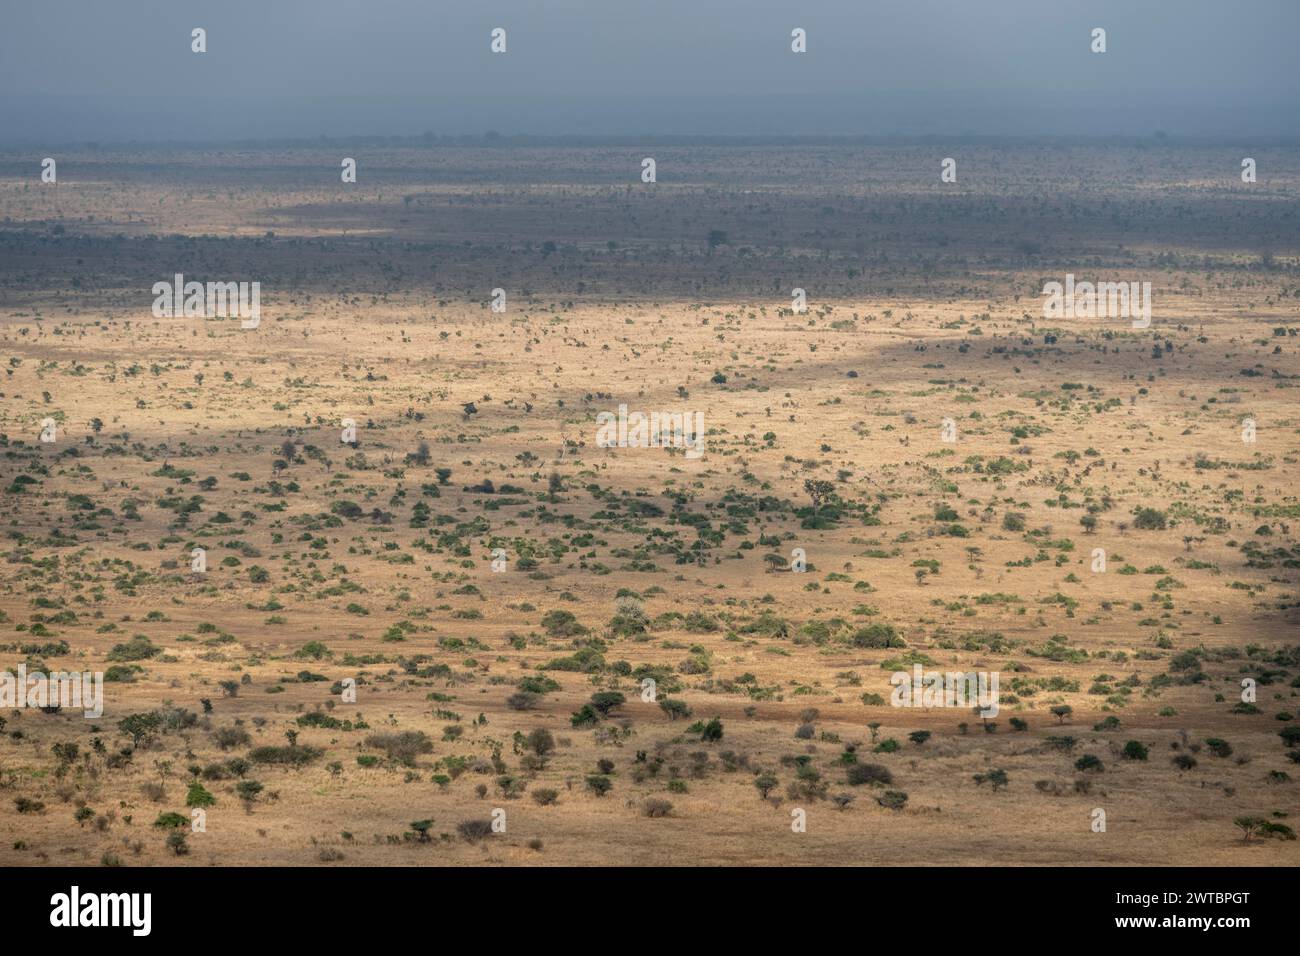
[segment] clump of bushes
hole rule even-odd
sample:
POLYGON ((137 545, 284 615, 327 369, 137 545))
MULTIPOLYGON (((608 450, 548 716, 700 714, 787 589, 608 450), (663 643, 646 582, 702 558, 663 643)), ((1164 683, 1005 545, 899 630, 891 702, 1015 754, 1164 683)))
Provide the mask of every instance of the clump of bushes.
POLYGON ((370 735, 366 740, 367 746, 384 751, 388 759, 405 766, 414 766, 416 758, 420 755, 433 752, 433 743, 423 731, 404 731, 399 733, 383 733, 370 735))
POLYGON ((249 752, 248 759, 254 763, 263 764, 298 766, 307 764, 323 755, 323 751, 318 748, 307 746, 294 746, 266 746, 255 748, 249 752))
POLYGON ((854 786, 869 785, 888 785, 892 783, 892 774, 889 769, 881 765, 865 763, 852 765, 848 768, 847 775, 848 783, 854 786))
POLYGON ((468 842, 475 843, 490 836, 493 832, 491 820, 479 819, 474 819, 459 823, 456 828, 460 836, 468 842))
POLYGON ((669 801, 659 798, 647 798, 644 802, 642 810, 645 816, 651 818, 665 817, 671 814, 674 805, 669 801))
POLYGON ((884 808, 896 811, 902 810, 907 802, 909 796, 906 792, 894 790, 890 790, 876 798, 878 803, 884 808))

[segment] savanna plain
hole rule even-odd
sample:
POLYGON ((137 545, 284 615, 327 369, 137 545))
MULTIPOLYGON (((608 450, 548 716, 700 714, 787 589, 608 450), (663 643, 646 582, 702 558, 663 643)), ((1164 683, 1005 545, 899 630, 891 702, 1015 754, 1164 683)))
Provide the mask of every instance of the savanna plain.
POLYGON ((1257 149, 1258 182, 1241 182, 1239 149, 1169 144, 547 146, 494 141, 130 150, 89 146, 60 154, 57 184, 40 182, 40 155, 0 152, 0 667, 104 673, 104 714, 22 707, 0 711, 0 862, 6 865, 930 865, 1295 865, 1300 685, 1300 406, 1300 163, 1293 150, 1257 149), (1080 281, 1150 281, 1151 326, 1116 317, 1044 318, 1042 287, 1071 273, 1080 281), (248 330, 237 317, 155 317, 153 284, 185 280, 260 282, 261 324, 248 330), (997 672, 998 709, 892 706, 891 673, 997 672), (600 447, 597 415, 700 413, 707 448, 600 447), (357 183, 341 182, 341 158, 357 158, 357 183), (957 182, 939 181, 944 156, 957 158, 957 182), (640 181, 644 157, 655 157, 658 182, 640 181))

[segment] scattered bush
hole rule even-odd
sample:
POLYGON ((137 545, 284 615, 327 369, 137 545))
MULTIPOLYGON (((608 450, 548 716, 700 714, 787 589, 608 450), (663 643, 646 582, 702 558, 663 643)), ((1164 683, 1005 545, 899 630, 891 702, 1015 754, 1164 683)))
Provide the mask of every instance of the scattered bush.
POLYGON ((665 817, 670 815, 674 805, 669 801, 658 798, 648 798, 644 801, 642 810, 644 815, 651 818, 665 817))
POLYGON ((847 780, 850 785, 859 786, 868 784, 873 785, 888 785, 892 783, 892 774, 888 768, 877 764, 856 764, 849 767, 847 773, 847 780))

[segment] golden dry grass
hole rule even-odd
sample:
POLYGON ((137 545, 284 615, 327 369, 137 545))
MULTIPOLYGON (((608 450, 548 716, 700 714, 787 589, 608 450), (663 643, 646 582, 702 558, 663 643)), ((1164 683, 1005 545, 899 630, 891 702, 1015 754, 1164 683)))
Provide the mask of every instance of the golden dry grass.
POLYGON ((983 149, 946 210, 930 182, 912 181, 919 150, 877 151, 866 168, 844 152, 684 151, 657 193, 601 179, 636 158, 613 151, 397 151, 347 194, 315 153, 172 156, 151 174, 132 156, 103 158, 50 194, 13 177, 2 182, 4 486, 23 473, 36 482, 5 493, 4 661, 103 671, 112 647, 141 633, 162 649, 130 683, 110 683, 103 719, 10 711, 0 747, 0 862, 61 863, 319 864, 330 848, 347 864, 1295 864, 1297 842, 1242 842, 1234 817, 1296 814, 1295 768, 1277 734, 1296 697, 1296 303, 1295 162, 1250 194, 1216 181, 1213 151, 1186 150, 1162 165, 1125 150, 1068 151, 1047 178, 1032 153, 983 149), (204 783, 217 799, 186 857, 172 857, 153 819, 184 807, 189 770, 248 752, 218 750, 211 731, 239 723, 258 745, 283 745, 286 729, 325 754, 302 769, 252 768, 266 789, 247 813, 228 779, 204 783), (1000 671, 1006 700, 991 735, 967 711, 865 705, 862 694, 890 695, 888 658, 923 653, 938 667, 1000 671), (1154 327, 1136 332, 1123 319, 1042 320, 1041 280, 1067 272, 1154 282, 1154 327), (179 271, 200 279, 261 279, 263 324, 151 317, 149 287, 179 271), (701 461, 659 449, 596 448, 595 416, 622 403, 636 410, 702 410, 710 439, 701 461), (206 697, 213 712, 110 765, 122 716, 174 705, 200 714, 206 697), (545 636, 543 614, 568 609, 599 640, 605 667, 590 673, 538 669, 575 651, 574 639, 545 636), (695 717, 671 722, 614 663, 674 672, 695 717), (414 765, 358 766, 371 734, 415 729, 434 742, 414 765), (909 795, 901 812, 877 805, 881 789, 848 786, 840 755, 850 741, 909 795), (806 528, 805 478, 832 480, 845 509, 832 528, 806 528), (568 720, 595 691, 618 689, 630 699, 597 733, 568 720), (639 639, 609 634, 621 589, 639 594, 653 626, 639 639), (561 742, 543 769, 524 769, 511 737, 542 726, 561 742), (544 673, 562 685, 531 712, 505 705, 520 678, 544 673), (851 806, 788 791, 800 756, 851 806), (878 621, 895 626, 907 649, 855 647, 853 633, 878 621), (1271 673, 1254 715, 1232 713, 1241 678, 1271 673), (456 829, 504 808, 507 832, 470 843, 456 829), (324 708, 369 730, 297 729, 296 718, 324 708), (807 550, 809 574, 768 573, 764 553, 807 550), (1197 650, 1206 680, 1180 684, 1172 659, 1197 650), (607 797, 584 790, 601 757, 616 764, 607 797), (1105 762, 1084 794, 1072 763, 1085 752, 1105 762), (1012 677, 1066 681, 1067 690, 1012 691, 1012 677), (1166 511, 1166 530, 1134 528, 1136 507, 1166 511), (717 715, 722 741, 702 744, 687 726, 717 715), (785 637, 746 630, 766 612, 789 623, 785 637), (492 749, 527 790, 505 798, 492 749), (184 573, 194 544, 208 548, 207 576, 184 573), (329 692, 345 676, 361 681, 355 706, 329 692), (442 788, 449 756, 481 760, 442 788), (166 502, 195 495, 203 502, 183 523, 166 502), (359 422, 359 449, 339 445, 340 420, 359 422), (995 767, 1011 781, 997 793, 972 778, 995 767), (56 445, 34 440, 47 415, 61 419, 56 445), (61 772, 51 747, 68 740, 81 751, 61 772), (781 780, 769 802, 753 786, 760 769, 781 780), (817 708, 814 739, 795 739, 804 709, 817 708), (900 751, 872 755, 871 721, 900 751), (808 315, 788 311, 793 286, 809 289, 808 315), (1151 747, 1146 763, 1119 757, 1129 739, 1151 747), (670 817, 646 818, 646 798, 670 799, 670 817), (49 656, 21 646, 62 640, 71 653, 49 656), (486 308, 494 286, 511 296, 505 315, 486 308), (433 846, 402 834, 430 818, 433 846), (1079 741, 1068 757, 1046 742, 1065 733, 1079 741), (1224 737, 1233 757, 1212 757, 1202 743, 1224 737), (1107 573, 1090 572, 1092 547, 1107 549, 1107 573), (330 516, 337 501, 358 502, 361 517, 330 516), (296 442, 296 460, 274 470, 284 440, 296 442), (1195 748, 1196 768, 1180 772, 1170 758, 1195 748), (505 574, 488 566, 496 545, 511 555, 505 574), (959 421, 958 443, 939 441, 946 417, 959 421), (1078 525, 1087 503, 1098 508, 1095 534, 1078 525), (807 810, 807 833, 791 832, 791 809, 807 810), (554 807, 529 799, 539 787, 559 790, 554 807), (702 242, 710 227, 730 233, 716 251, 702 242), (1239 437, 1244 416, 1259 423, 1254 445, 1239 437), (428 527, 411 527, 417 501, 430 507, 428 527), (16 798, 43 801, 43 812, 18 814, 16 798), (1107 832, 1091 832, 1092 809, 1106 810, 1107 832), (1063 726, 1047 709, 1061 702, 1075 711, 1063 726), (629 502, 650 502, 662 513, 635 517, 629 502), (918 584, 915 561, 940 562, 918 584), (405 460, 427 441, 428 465, 405 460), (234 698, 218 682, 244 679, 234 698))

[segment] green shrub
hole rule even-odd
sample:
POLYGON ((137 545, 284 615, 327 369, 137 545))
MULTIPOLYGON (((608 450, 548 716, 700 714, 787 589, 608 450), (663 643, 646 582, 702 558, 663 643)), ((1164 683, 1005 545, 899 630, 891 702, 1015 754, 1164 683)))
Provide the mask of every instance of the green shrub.
POLYGON ((251 750, 248 755, 248 759, 254 763, 263 764, 295 766, 302 766, 322 756, 324 752, 318 748, 307 746, 263 746, 251 750))
POLYGON ((854 764, 849 767, 847 773, 847 780, 850 785, 857 786, 868 784, 875 785, 888 785, 893 782, 891 770, 881 765, 875 764, 854 764))
POLYGON ((397 733, 383 733, 370 735, 366 740, 367 746, 384 751, 388 759, 405 766, 414 766, 416 758, 423 754, 432 753, 433 743, 423 731, 404 731, 397 733))
POLYGON ((214 796, 208 791, 197 780, 190 783, 186 801, 186 805, 190 807, 207 807, 212 805, 216 802, 214 796))
POLYGON ((1009 784, 1009 778, 1005 771, 1001 769, 992 769, 984 773, 972 775, 977 786, 981 786, 986 782, 990 783, 994 791, 1004 788, 1009 784))
POLYGON ((1213 755, 1223 758, 1229 757, 1233 753, 1233 749, 1227 741, 1220 738, 1208 738, 1205 742, 1206 746, 1213 755))
POLYGON ((1133 760, 1144 761, 1148 759, 1148 748, 1140 742, 1135 740, 1130 740, 1125 745, 1122 752, 1122 756, 1126 759, 1133 760))
POLYGON ((903 809, 908 799, 908 794, 902 791, 890 790, 876 798, 878 803, 883 807, 890 810, 899 811, 903 809))
POLYGON ((591 698, 591 705, 603 717, 607 717, 612 710, 627 702, 625 696, 621 693, 613 691, 605 691, 593 694, 591 698))
POLYGON ((1167 526, 1167 517, 1165 513, 1157 509, 1146 507, 1139 507, 1134 510, 1135 519, 1133 523, 1134 527, 1140 530, 1164 530, 1167 526))

